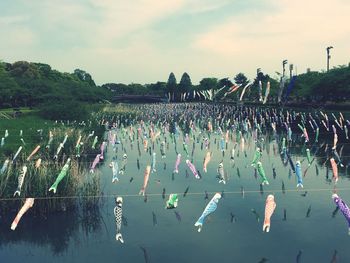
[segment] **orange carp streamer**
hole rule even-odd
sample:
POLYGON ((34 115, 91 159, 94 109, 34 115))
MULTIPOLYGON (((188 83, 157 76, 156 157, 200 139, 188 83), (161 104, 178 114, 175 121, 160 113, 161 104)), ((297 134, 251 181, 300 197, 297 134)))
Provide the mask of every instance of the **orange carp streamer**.
POLYGON ((272 215, 273 214, 276 207, 276 204, 274 200, 274 196, 272 195, 268 195, 266 200, 265 211, 265 218, 263 227, 263 231, 269 232, 270 228, 270 219, 272 215))

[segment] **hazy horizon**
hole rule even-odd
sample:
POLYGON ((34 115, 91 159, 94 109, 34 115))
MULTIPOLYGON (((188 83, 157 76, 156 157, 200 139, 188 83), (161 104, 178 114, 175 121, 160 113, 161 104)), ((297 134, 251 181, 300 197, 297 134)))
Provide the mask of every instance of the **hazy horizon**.
POLYGON ((298 73, 306 72, 307 68, 320 71, 326 69, 326 47, 332 45, 330 67, 350 63, 350 28, 347 24, 350 11, 350 2, 344 0, 324 1, 251 0, 241 1, 230 0, 212 1, 208 0, 176 1, 139 0, 133 1, 96 0, 62 1, 43 1, 5 0, 0 2, 0 31, 2 38, 0 45, 0 60, 11 62, 22 60, 45 63, 60 71, 73 72, 77 67, 90 73, 97 84, 112 82, 119 83, 153 83, 157 81, 166 81, 170 72, 174 72, 178 82, 185 71, 189 74, 193 83, 197 84, 203 77, 231 78, 241 71, 251 79, 255 76, 257 68, 273 76, 282 71, 282 60, 286 59, 293 64, 298 73))

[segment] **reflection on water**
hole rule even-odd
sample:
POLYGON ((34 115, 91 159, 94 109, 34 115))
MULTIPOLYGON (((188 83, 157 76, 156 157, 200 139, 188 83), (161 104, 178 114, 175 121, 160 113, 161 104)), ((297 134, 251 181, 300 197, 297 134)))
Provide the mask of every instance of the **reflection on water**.
MULTIPOLYGON (((203 163, 206 153, 204 137, 197 138, 188 144, 189 158, 200 172, 202 179, 196 179, 186 164, 186 153, 182 146, 183 139, 180 135, 174 145, 169 137, 165 146, 166 158, 162 158, 161 139, 155 140, 144 152, 142 143, 132 142, 126 137, 119 146, 115 155, 109 145, 107 160, 99 169, 101 173, 101 197, 96 206, 86 206, 83 197, 75 211, 53 214, 44 219, 34 217, 30 212, 24 217, 15 232, 9 227, 16 212, 0 219, 0 257, 8 262, 39 262, 93 262, 102 261, 111 262, 237 262, 350 262, 348 226, 342 214, 338 212, 331 198, 335 186, 329 159, 332 155, 333 131, 320 133, 319 142, 306 144, 296 128, 287 144, 289 157, 281 149, 282 138, 288 137, 286 131, 281 130, 275 135, 271 132, 263 132, 256 142, 252 131, 244 133, 245 146, 238 141, 232 161, 231 150, 236 142, 236 134, 229 139, 223 155, 220 143, 221 136, 214 132, 208 140, 212 154, 207 173, 203 172, 203 163), (194 224, 211 198, 217 191, 223 195, 215 212, 208 216, 200 234, 194 224), (118 195, 123 196, 123 223, 121 228, 125 244, 115 241, 116 228, 113 210, 115 205, 114 198, 118 195), (270 233, 263 233, 263 226, 266 197, 273 193, 277 205, 271 220, 270 233), (261 185, 260 175, 251 165, 255 152, 256 143, 262 150, 262 162, 269 185, 261 185), (156 172, 151 172, 145 196, 138 195, 143 184, 145 167, 152 164, 152 155, 149 150, 156 152, 156 172), (112 170, 107 164, 117 155, 119 168, 124 167, 124 174, 118 174, 119 182, 112 184, 112 170), (297 179, 289 160, 294 164, 299 160, 301 164, 304 188, 297 189, 297 179), (173 210, 164 209, 170 193, 178 193, 178 207, 173 210), (219 183, 217 167, 222 160, 226 184, 219 183), (178 173, 173 172, 178 151, 182 155, 178 173), (310 149, 311 165, 307 157, 306 149, 310 149), (127 162, 123 162, 122 157, 127 152, 127 162), (194 144, 195 150, 191 159, 194 144)), ((338 194, 350 204, 349 158, 350 154, 349 142, 343 138, 343 133, 339 133, 338 152, 345 167, 338 167, 340 178, 336 186, 338 194)), ((310 138, 316 134, 310 131, 310 138)))
MULTIPOLYGON (((0 242, 0 246, 3 250, 6 247, 10 247, 15 244, 22 243, 28 244, 28 246, 38 246, 51 251, 53 255, 62 254, 68 247, 71 240, 75 240, 75 242, 79 242, 83 233, 87 237, 93 233, 97 233, 101 231, 101 224, 102 219, 99 206, 95 206, 87 208, 83 207, 75 211, 56 213, 50 215, 46 217, 33 217, 29 211, 25 219, 20 222, 20 227, 15 231, 10 230, 10 226, 15 215, 15 213, 1 218, 0 232, 1 231, 0 242)), ((35 202, 43 202, 42 200, 38 200, 35 202)))

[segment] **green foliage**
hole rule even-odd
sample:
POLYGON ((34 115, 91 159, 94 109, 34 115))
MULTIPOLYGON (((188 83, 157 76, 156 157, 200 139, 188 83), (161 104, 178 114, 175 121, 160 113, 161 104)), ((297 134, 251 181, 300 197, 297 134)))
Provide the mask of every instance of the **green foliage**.
POLYGON ((321 101, 342 101, 350 99, 350 68, 345 66, 341 66, 332 69, 328 72, 309 72, 304 74, 298 75, 296 81, 295 86, 290 95, 291 98, 294 99, 300 97, 305 97, 310 100, 321 101))
POLYGON ((153 84, 147 84, 146 87, 152 94, 159 95, 163 96, 166 92, 166 83, 164 82, 159 82, 159 81, 153 84))
POLYGON ((173 72, 171 72, 168 79, 166 86, 166 89, 169 94, 171 99, 169 100, 174 101, 175 99, 175 94, 177 87, 177 83, 176 78, 173 72))
POLYGON ((216 89, 216 88, 218 85, 218 79, 216 78, 203 78, 200 82, 198 88, 198 90, 205 90, 216 89))
POLYGON ((238 73, 234 78, 236 84, 240 85, 244 85, 243 86, 247 84, 248 82, 248 80, 246 76, 242 73, 238 73))
POLYGON ((183 93, 185 92, 189 92, 190 91, 192 87, 192 83, 189 75, 185 71, 182 76, 179 84, 179 91, 183 93))
POLYGON ((90 74, 82 70, 76 69, 74 73, 62 73, 52 69, 49 65, 40 63, 32 63, 25 61, 18 61, 12 64, 8 63, 0 63, 0 108, 11 107, 34 107, 49 101, 60 100, 74 100, 84 102, 95 103, 99 101, 110 97, 110 92, 106 89, 96 86, 90 74))
POLYGON ((131 95, 145 95, 150 93, 150 92, 146 86, 140 84, 132 83, 128 85, 120 83, 106 83, 108 84, 103 84, 102 87, 107 89, 118 95, 126 95, 124 94, 131 95))
MULTIPOLYGON (((180 95, 186 92, 210 90, 215 91, 225 86, 230 87, 233 83, 227 78, 220 79, 214 78, 203 78, 198 85, 193 85, 189 74, 185 72, 182 76, 179 85, 173 72, 169 73, 168 82, 158 82, 144 85, 135 83, 128 84, 116 83, 107 83, 98 88, 90 74, 83 70, 77 69, 72 73, 62 73, 53 69, 49 65, 41 63, 32 63, 25 61, 18 61, 12 64, 0 62, 0 108, 21 107, 35 107, 44 103, 46 104, 57 101, 63 102, 72 100, 84 103, 94 104, 101 101, 110 99, 113 95, 149 95, 168 96, 171 101, 179 101, 183 99, 180 95)), ((311 101, 344 101, 350 99, 350 66, 339 66, 327 72, 310 72, 298 75, 294 87, 291 91, 288 100, 296 100, 305 99, 311 101)), ((244 101, 258 101, 258 82, 262 82, 264 96, 267 83, 270 80, 270 102, 276 101, 279 91, 279 80, 272 79, 269 75, 259 71, 251 87, 247 89, 244 101)), ((234 78, 235 83, 245 86, 249 81, 243 73, 238 73, 234 78)), ((240 90, 228 95, 226 99, 235 100, 239 98, 240 90)), ((223 89, 216 97, 221 97, 227 91, 223 89)), ((284 95, 288 84, 288 80, 285 84, 284 95)))

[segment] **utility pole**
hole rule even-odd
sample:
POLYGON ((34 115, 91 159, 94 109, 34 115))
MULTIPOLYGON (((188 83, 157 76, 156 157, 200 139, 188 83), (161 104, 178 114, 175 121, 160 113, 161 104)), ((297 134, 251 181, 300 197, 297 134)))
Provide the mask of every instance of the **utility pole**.
POLYGON ((327 73, 329 70, 329 61, 331 57, 330 54, 330 49, 334 48, 332 47, 334 46, 330 46, 326 48, 327 54, 327 73))

